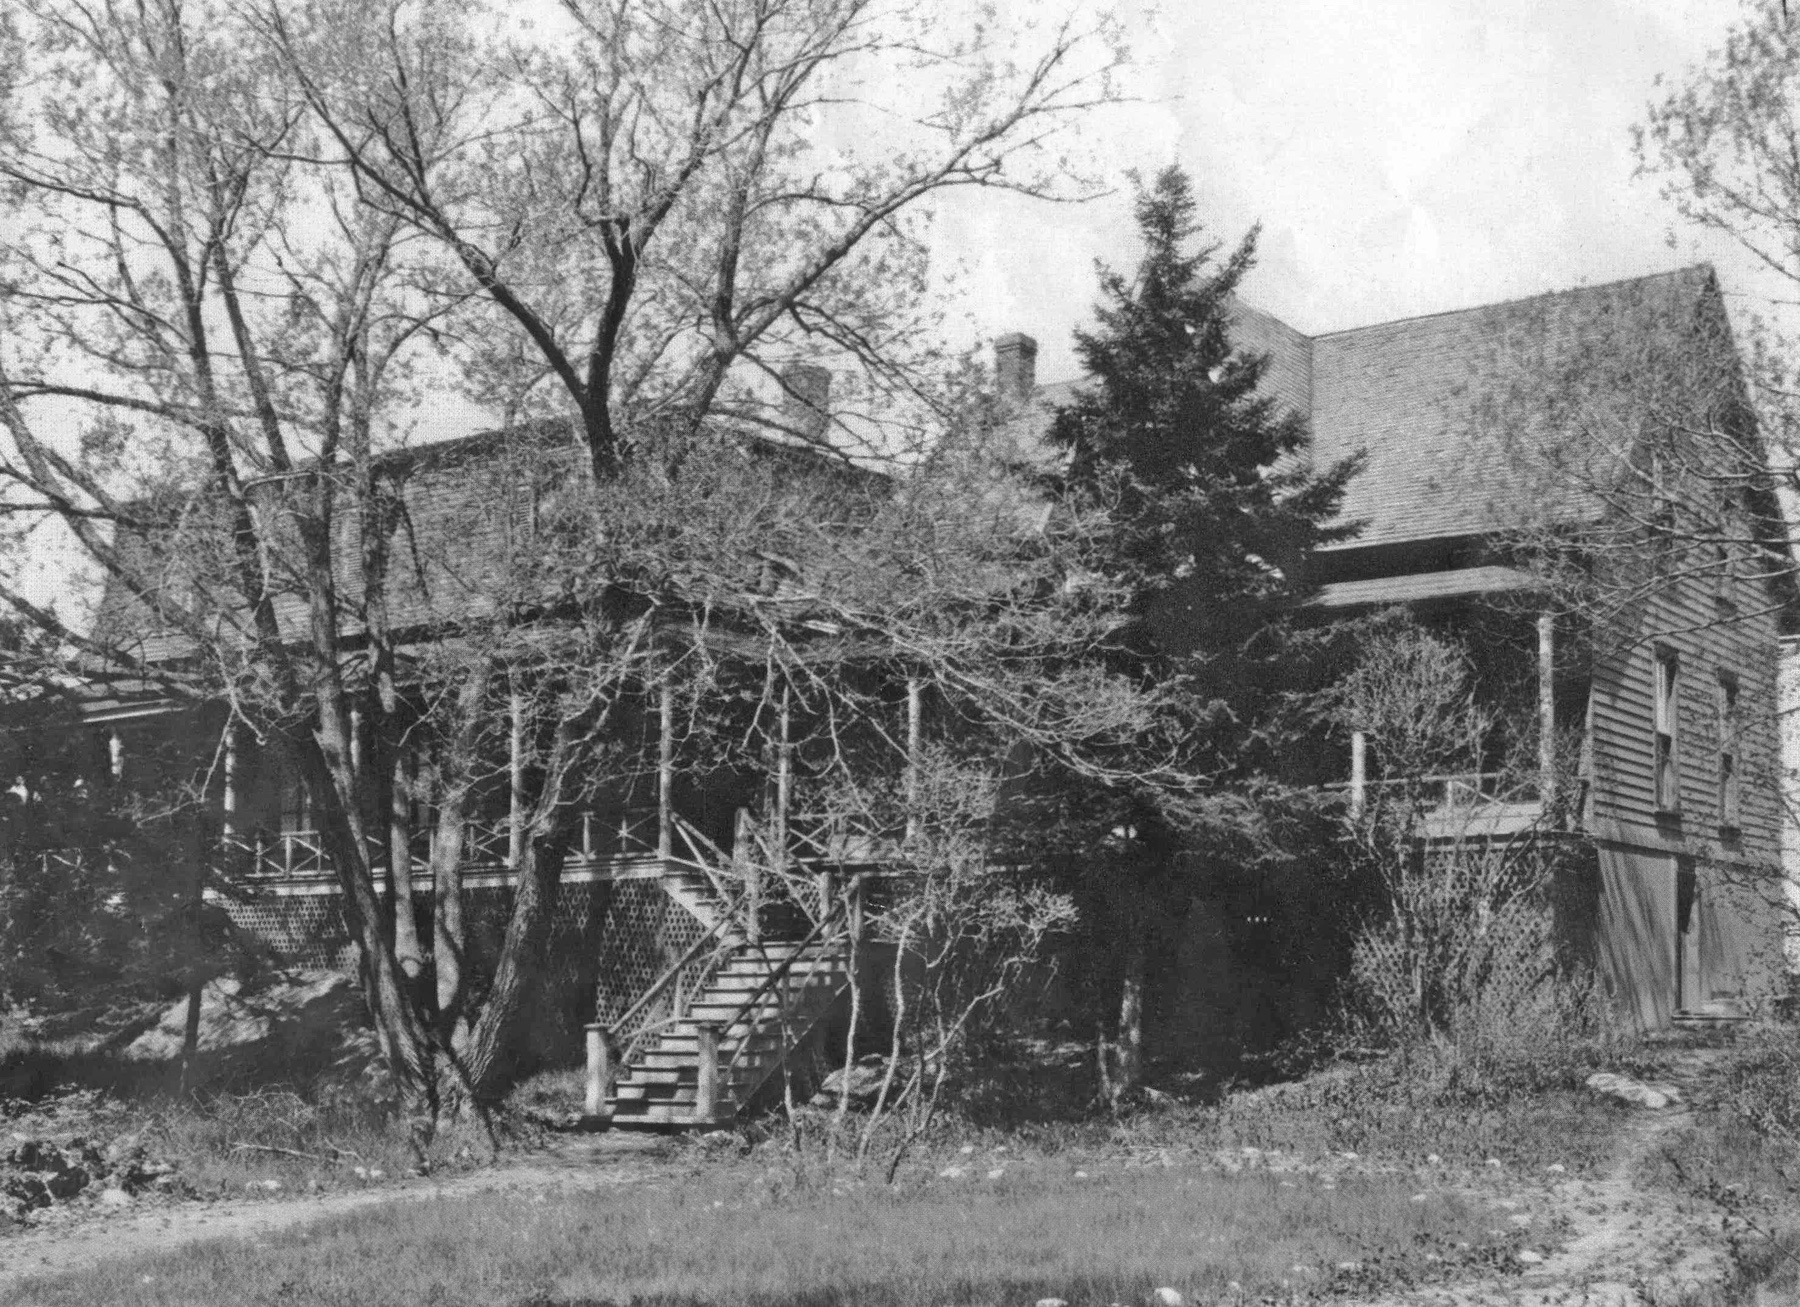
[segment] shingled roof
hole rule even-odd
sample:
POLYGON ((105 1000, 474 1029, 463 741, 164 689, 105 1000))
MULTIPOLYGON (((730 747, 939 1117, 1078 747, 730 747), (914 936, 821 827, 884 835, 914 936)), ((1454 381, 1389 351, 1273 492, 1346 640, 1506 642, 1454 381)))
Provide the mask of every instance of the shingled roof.
MULTIPOLYGON (((1342 513, 1364 527, 1348 548, 1489 532, 1547 519, 1576 522, 1600 510, 1590 492, 1592 461, 1633 437, 1654 408, 1668 401, 1667 383, 1684 380, 1697 390, 1737 384, 1716 283, 1709 268, 1693 267, 1665 274, 1330 333, 1305 342, 1311 359, 1313 451, 1322 464, 1362 451, 1366 467, 1349 485, 1342 513)), ((1684 396, 1685 406, 1710 402, 1699 394, 1684 396)))
MULTIPOLYGON (((1312 458, 1322 466, 1361 452, 1365 467, 1348 487, 1341 518, 1362 525, 1359 533, 1333 550, 1484 534, 1539 522, 1575 523, 1601 511, 1592 491, 1619 439, 1628 443, 1654 409, 1674 401, 1688 408, 1712 401, 1703 391, 1741 393, 1722 302, 1711 269, 1700 265, 1667 273, 1307 337, 1267 313, 1240 302, 1234 307, 1233 339, 1238 348, 1268 356, 1262 389, 1310 420, 1312 458)), ((1078 383, 1041 385, 1015 424, 1015 443, 1038 443, 1078 383)))
MULTIPOLYGON (((566 507, 567 485, 586 483, 588 462, 565 425, 541 423, 404 448, 379 456, 375 466, 402 506, 392 537, 386 599, 389 628, 403 641, 439 641, 450 631, 518 606, 544 608, 559 604, 558 576, 544 573, 539 522, 566 507)), ((139 505, 140 527, 119 526, 114 547, 136 576, 178 605, 202 577, 214 586, 230 574, 227 533, 199 498, 175 493, 167 505, 139 505)), ((883 475, 819 453, 814 445, 736 428, 721 428, 717 447, 751 493, 765 482, 797 496, 822 487, 876 493, 888 483, 883 475)), ((303 640, 309 623, 307 579, 293 572, 303 553, 291 542, 296 508, 307 509, 315 490, 316 468, 250 482, 248 495, 265 536, 276 543, 266 554, 277 622, 286 637, 303 640)), ((92 637, 136 664, 157 665, 191 656, 201 644, 168 613, 130 594, 117 578, 108 578, 97 612, 92 637)), ((345 645, 353 648, 362 630, 363 581, 354 469, 345 466, 326 473, 342 479, 333 520, 334 586, 345 645)), ((791 560, 747 549, 740 560, 745 584, 776 603, 798 604, 807 594, 783 574, 791 560)), ((242 602, 228 594, 201 608, 214 614, 208 641, 233 642, 222 612, 246 622, 242 602)))

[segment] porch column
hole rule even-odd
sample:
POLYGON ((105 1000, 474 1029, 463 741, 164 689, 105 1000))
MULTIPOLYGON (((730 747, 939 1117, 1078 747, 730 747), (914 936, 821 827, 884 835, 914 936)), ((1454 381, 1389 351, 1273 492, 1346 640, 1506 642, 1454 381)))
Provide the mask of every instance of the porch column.
POLYGON ((1556 727, 1554 707, 1555 674, 1555 619, 1551 613, 1543 613, 1537 618, 1538 652, 1537 683, 1539 742, 1538 760, 1540 801, 1547 806, 1552 801, 1556 777, 1556 727))
POLYGON ((221 831, 228 848, 232 847, 239 832, 239 780, 238 731, 235 721, 227 724, 223 746, 223 787, 221 809, 221 831))
POLYGON ((1359 816, 1365 810, 1367 781, 1366 765, 1367 741, 1366 732, 1361 729, 1354 729, 1351 734, 1351 770, 1349 794, 1349 809, 1352 816, 1359 816))
POLYGON ((515 684, 510 688, 509 791, 508 866, 515 874, 519 873, 523 863, 524 843, 525 770, 524 765, 524 698, 515 684))
POLYGON ((111 776, 115 782, 122 780, 125 760, 124 744, 121 736, 116 728, 109 733, 108 740, 109 764, 111 776))
POLYGON ((922 751, 922 688, 917 677, 909 677, 907 683, 906 788, 906 813, 905 836, 910 843, 918 833, 918 809, 920 794, 922 751))
POLYGON ((659 689, 658 820, 658 857, 666 863, 673 855, 674 704, 672 677, 665 675, 659 689))

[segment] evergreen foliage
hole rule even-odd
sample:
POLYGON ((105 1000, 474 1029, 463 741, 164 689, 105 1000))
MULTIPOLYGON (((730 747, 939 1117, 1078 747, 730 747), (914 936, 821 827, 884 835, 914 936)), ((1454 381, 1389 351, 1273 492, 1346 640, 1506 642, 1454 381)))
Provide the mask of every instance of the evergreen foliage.
POLYGON ((1270 723, 1271 692, 1293 686, 1293 636, 1285 619, 1306 595, 1305 560, 1310 551, 1355 532, 1335 518, 1357 459, 1318 469, 1310 461, 1306 420, 1262 389, 1270 358, 1232 346, 1233 295, 1255 258, 1255 230, 1222 259, 1217 244, 1200 244, 1191 184, 1180 167, 1170 166, 1140 193, 1135 211, 1145 251, 1131 279, 1101 264, 1097 326, 1076 334, 1077 350, 1091 379, 1051 427, 1051 441, 1070 452, 1065 491, 1078 498, 1109 500, 1121 521, 1111 566, 1134 591, 1135 630, 1127 644, 1147 677, 1186 676, 1205 713, 1193 766, 1210 777, 1248 779, 1247 763, 1271 761, 1267 747, 1250 759, 1243 751, 1270 723))
POLYGON ((1050 440, 1069 454, 1061 491, 1075 504, 1106 504, 1117 525, 1106 570, 1131 591, 1131 624, 1120 644, 1120 659, 1142 680, 1178 686, 1192 721, 1182 761, 1193 783, 1173 804, 1154 791, 1089 793, 1094 855, 1079 861, 1087 962, 1074 968, 1114 1019, 1100 1058, 1103 1094, 1117 1105, 1130 1095, 1142 1074, 1145 984, 1162 931, 1197 898, 1241 898, 1263 869, 1295 859, 1276 832, 1313 828, 1272 775, 1301 723, 1286 707, 1292 690, 1303 687, 1316 634, 1297 635, 1287 619, 1307 593, 1304 562, 1311 551, 1355 531, 1335 520, 1357 460, 1314 468, 1306 419, 1262 389, 1270 358, 1232 345, 1233 303, 1237 286, 1254 261, 1254 230, 1227 255, 1201 241, 1191 183, 1180 167, 1169 167, 1140 192, 1135 211, 1144 251, 1131 278, 1101 264, 1096 326, 1075 336, 1089 380, 1051 426, 1050 440), (1207 868, 1205 885, 1184 873, 1207 868))

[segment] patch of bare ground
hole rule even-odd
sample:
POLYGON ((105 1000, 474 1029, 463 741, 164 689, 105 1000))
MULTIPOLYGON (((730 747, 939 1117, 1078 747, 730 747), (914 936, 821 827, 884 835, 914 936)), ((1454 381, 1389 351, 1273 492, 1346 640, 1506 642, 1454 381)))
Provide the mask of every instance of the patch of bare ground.
POLYGON ((0 1236, 0 1303, 18 1303, 19 1284, 26 1279, 85 1270, 113 1260, 219 1240, 241 1240, 250 1243, 333 1217, 375 1207, 446 1200, 480 1194, 515 1192, 527 1199, 625 1185, 674 1172, 667 1141, 653 1136, 611 1133, 565 1137, 550 1147, 482 1169, 445 1176, 420 1176, 354 1191, 339 1191, 302 1197, 171 1202, 138 1210, 89 1212, 79 1218, 0 1236))
POLYGON ((1656 1060, 1656 1080, 1677 1086, 1681 1100, 1661 1107, 1628 1107, 1608 1168, 1596 1177, 1575 1179, 1554 1178, 1535 1188, 1522 1186, 1519 1200, 1532 1208, 1531 1222, 1559 1226, 1563 1232, 1555 1248, 1520 1262, 1514 1275, 1492 1275, 1363 1301, 1370 1307, 1647 1307, 1715 1301, 1733 1274, 1720 1210, 1711 1204, 1642 1182, 1646 1162, 1695 1125, 1694 1104, 1706 1102, 1708 1082, 1728 1054, 1720 1049, 1684 1048, 1656 1060))

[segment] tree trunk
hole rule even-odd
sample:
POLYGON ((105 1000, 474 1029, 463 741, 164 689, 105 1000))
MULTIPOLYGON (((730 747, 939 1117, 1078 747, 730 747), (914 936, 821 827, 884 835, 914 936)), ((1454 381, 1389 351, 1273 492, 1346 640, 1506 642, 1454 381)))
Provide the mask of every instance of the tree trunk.
POLYGON ((468 803, 471 797, 487 692, 493 666, 488 658, 476 659, 468 668, 457 691, 455 727, 439 760, 435 790, 437 811, 430 852, 434 896, 433 939, 437 1031, 444 1048, 461 1048, 467 1034, 465 1009, 467 969, 461 876, 468 803))
POLYGON ((527 842, 522 852, 513 905, 489 993, 463 1048, 459 1050, 478 1106, 496 1102, 516 1078, 527 1011, 541 997, 548 939, 561 886, 562 867, 577 826, 567 809, 554 816, 549 833, 527 842))
POLYGON ((449 1047, 460 1047, 467 1035, 463 1005, 466 977, 465 941, 461 878, 467 786, 458 784, 440 794, 430 856, 434 890, 433 949, 437 1027, 440 1039, 449 1047))
POLYGON ((343 892, 346 920, 359 946, 368 1001, 403 1118, 407 1120, 416 1137, 428 1138, 436 1122, 437 1096, 430 1036, 419 1016, 391 945, 361 813, 354 801, 357 779, 351 766, 345 713, 324 693, 313 739, 291 740, 304 779, 315 799, 320 835, 343 892))
POLYGON ((190 889, 187 924, 190 934, 187 976, 186 1008, 180 1066, 179 1093, 185 1095, 191 1090, 194 1065, 197 1057, 199 1032, 205 984, 207 979, 204 963, 206 946, 203 917, 207 851, 201 850, 195 862, 195 872, 190 889))
POLYGON ((1142 1081, 1144 991, 1147 966, 1147 944, 1143 923, 1134 915, 1125 944, 1124 967, 1121 982, 1114 1065, 1112 1076, 1113 1107, 1117 1108, 1137 1090, 1142 1081))
MULTIPOLYGON (((394 947, 397 961, 409 984, 416 986, 423 969, 423 950, 416 920, 412 878, 411 778, 405 752, 393 740, 385 740, 385 748, 386 843, 388 886, 394 921, 394 947)), ((391 730, 393 718, 391 711, 383 713, 391 730)))

